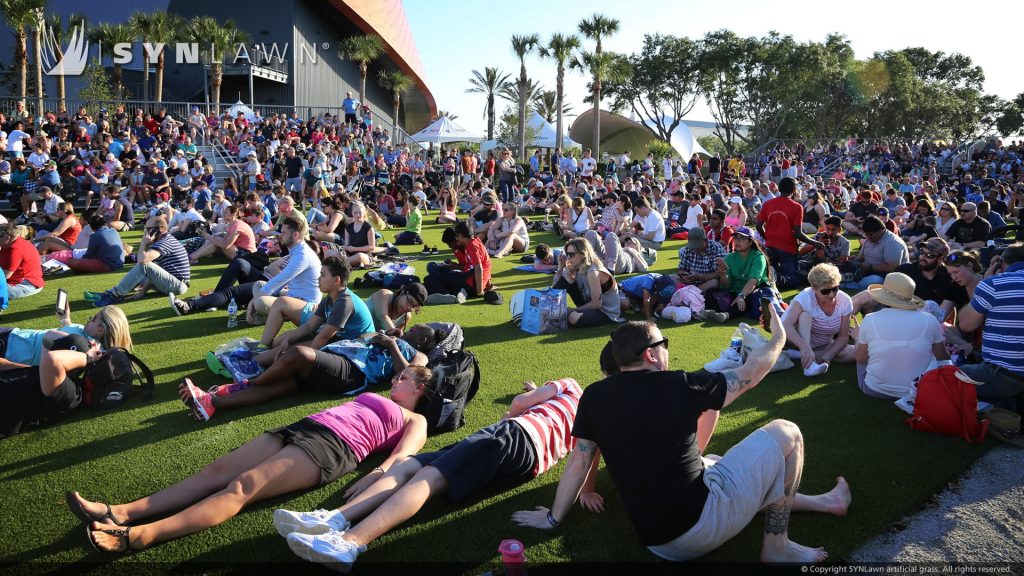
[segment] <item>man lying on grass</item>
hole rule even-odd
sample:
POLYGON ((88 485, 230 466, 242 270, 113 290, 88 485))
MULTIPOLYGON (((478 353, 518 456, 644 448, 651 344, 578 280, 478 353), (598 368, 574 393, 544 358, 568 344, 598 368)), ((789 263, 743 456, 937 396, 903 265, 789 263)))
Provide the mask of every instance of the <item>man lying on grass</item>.
POLYGON ((506 485, 524 482, 554 466, 572 447, 574 440, 570 434, 581 390, 575 380, 566 378, 537 387, 528 381, 524 386, 525 392, 515 397, 502 420, 480 430, 463 440, 435 452, 413 456, 376 469, 345 494, 350 500, 339 509, 330 511, 296 512, 276 510, 273 523, 293 551, 304 559, 325 564, 332 569, 347 572, 367 544, 415 515, 430 498, 444 493, 452 502, 460 502, 490 485, 506 485))
POLYGON ((322 349, 303 345, 282 348, 270 368, 252 379, 212 388, 209 392, 202 391, 187 378, 179 386, 179 396, 197 420, 208 421, 217 410, 256 405, 284 395, 303 390, 316 390, 333 394, 353 394, 367 387, 383 383, 409 366, 424 366, 428 363, 426 353, 434 349, 445 336, 426 324, 416 324, 399 338, 380 333, 367 333, 357 340, 343 340, 326 346, 322 349))
MULTIPOLYGON (((370 454, 391 450, 381 466, 389 467, 399 459, 416 453, 425 443, 427 427, 424 417, 414 412, 430 381, 431 371, 414 365, 393 378, 390 399, 371 393, 361 394, 351 401, 312 415, 290 425, 265 432, 257 438, 206 466, 198 473, 156 493, 128 503, 113 505, 85 500, 76 492, 67 492, 66 497, 70 511, 85 523, 89 543, 98 551, 119 553, 135 550, 204 530, 229 520, 248 504, 298 490, 305 490, 328 484, 350 472, 370 454), (169 515, 151 523, 138 523, 144 519, 169 515)), ((349 492, 366 488, 366 478, 350 487, 349 492)))
POLYGON ((844 515, 851 501, 849 487, 841 477, 832 492, 812 497, 797 493, 803 468, 803 440, 799 429, 791 422, 775 420, 748 436, 719 459, 701 457, 714 431, 719 411, 760 382, 774 365, 786 339, 778 314, 770 306, 772 338, 765 347, 751 355, 742 367, 720 373, 668 371, 668 340, 652 322, 629 322, 619 327, 612 336, 613 354, 621 372, 589 386, 581 398, 573 433, 577 442, 560 480, 553 507, 513 513, 514 523, 541 529, 556 529, 565 518, 602 454, 624 507, 643 543, 656 555, 667 560, 685 561, 708 554, 743 529, 760 509, 765 511, 765 530, 761 561, 776 563, 807 563, 825 560, 825 550, 800 546, 787 538, 790 511, 813 511, 844 515), (643 414, 623 427, 621 414, 643 414))

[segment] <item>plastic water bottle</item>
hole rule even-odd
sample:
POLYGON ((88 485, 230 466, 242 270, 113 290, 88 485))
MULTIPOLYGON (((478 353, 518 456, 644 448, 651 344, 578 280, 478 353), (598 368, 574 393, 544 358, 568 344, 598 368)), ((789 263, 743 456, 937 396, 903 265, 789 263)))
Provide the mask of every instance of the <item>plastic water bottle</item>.
POLYGON ((524 546, 520 541, 512 539, 506 539, 501 542, 498 550, 502 557, 502 561, 506 576, 527 576, 526 561, 524 554, 524 546))
POLYGON ((742 355, 743 342, 742 333, 738 328, 734 332, 731 338, 730 347, 737 355, 741 357, 742 355))
POLYGON ((227 309, 228 313, 228 317, 227 328, 237 328, 237 320, 238 306, 234 298, 232 298, 229 304, 227 309))

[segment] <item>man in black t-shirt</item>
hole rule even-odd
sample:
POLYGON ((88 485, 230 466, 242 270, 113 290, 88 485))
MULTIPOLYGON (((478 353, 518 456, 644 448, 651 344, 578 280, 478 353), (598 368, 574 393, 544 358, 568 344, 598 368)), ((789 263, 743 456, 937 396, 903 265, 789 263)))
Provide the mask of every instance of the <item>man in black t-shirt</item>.
MULTIPOLYGON (((905 274, 915 281, 914 295, 926 301, 933 301, 941 307, 947 317, 956 309, 962 308, 970 300, 964 287, 954 282, 942 263, 949 252, 949 246, 943 239, 936 237, 928 240, 921 244, 917 261, 900 265, 894 271, 905 274)), ((853 307, 852 316, 874 312, 879 307, 877 301, 865 290, 853 296, 853 307)))
POLYGON ((843 223, 844 230, 848 233, 858 235, 862 234, 862 226, 864 221, 868 215, 877 214, 880 206, 872 201, 872 196, 869 190, 861 191, 857 202, 851 204, 850 209, 846 214, 843 223))
POLYGON ((652 322, 629 322, 619 327, 612 336, 612 353, 621 372, 588 386, 580 400, 572 435, 578 440, 563 473, 552 507, 514 513, 514 523, 541 529, 555 529, 566 516, 601 454, 627 512, 643 543, 658 557, 679 562, 706 555, 742 530, 759 511, 765 509, 766 519, 761 561, 805 564, 824 560, 826 552, 792 543, 787 536, 790 512, 796 510, 845 514, 850 502, 849 488, 843 478, 830 493, 796 498, 803 465, 803 440, 798 427, 789 421, 775 420, 747 437, 718 460, 701 456, 714 430, 719 410, 759 383, 775 364, 786 337, 778 315, 769 307, 773 336, 766 346, 751 355, 741 367, 721 373, 668 371, 668 340, 652 322))
POLYGON ((960 209, 960 218, 951 225, 946 234, 947 239, 953 249, 962 249, 967 250, 984 248, 991 234, 991 225, 986 219, 978 217, 976 205, 972 202, 964 202, 960 209))

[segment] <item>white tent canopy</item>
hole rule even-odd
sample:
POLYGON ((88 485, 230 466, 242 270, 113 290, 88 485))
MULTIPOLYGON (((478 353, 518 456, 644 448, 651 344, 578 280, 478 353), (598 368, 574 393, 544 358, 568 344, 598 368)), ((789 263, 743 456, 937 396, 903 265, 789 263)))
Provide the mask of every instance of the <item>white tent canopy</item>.
POLYGON ((441 144, 457 142, 470 142, 477 143, 481 141, 481 137, 465 129, 451 121, 446 117, 442 116, 436 120, 419 132, 410 136, 408 140, 419 143, 428 143, 441 144))
POLYGON ((232 118, 235 118, 239 112, 243 113, 245 118, 250 121, 255 121, 257 117, 256 113, 249 107, 240 100, 230 107, 227 112, 232 118))
MULTIPOLYGON (((526 143, 526 148, 546 148, 553 149, 557 147, 556 129, 554 125, 548 122, 538 113, 535 110, 527 120, 527 132, 534 134, 534 138, 526 143)), ((582 148, 581 144, 573 140, 566 133, 563 137, 562 149, 577 148, 582 148)), ((498 146, 497 140, 488 140, 481 143, 480 150, 482 155, 498 146)))

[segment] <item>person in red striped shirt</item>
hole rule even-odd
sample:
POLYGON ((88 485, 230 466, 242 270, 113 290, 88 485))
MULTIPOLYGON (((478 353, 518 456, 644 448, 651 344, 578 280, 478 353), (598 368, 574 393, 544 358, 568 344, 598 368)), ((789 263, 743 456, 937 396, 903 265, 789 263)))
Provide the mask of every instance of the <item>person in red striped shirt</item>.
MULTIPOLYGON (((488 485, 522 483, 550 469, 576 445, 571 433, 582 389, 574 379, 566 378, 548 382, 539 387, 531 382, 524 383, 524 392, 515 397, 502 420, 436 452, 421 454, 398 461, 386 471, 378 467, 370 474, 381 474, 377 481, 362 490, 351 491, 350 500, 336 511, 295 512, 284 510, 275 511, 274 524, 280 534, 285 537, 292 551, 306 560, 327 564, 334 569, 347 572, 369 543, 415 515, 430 498, 444 493, 452 502, 460 502, 488 485)), ((582 488, 594 492, 592 482, 582 488)))

